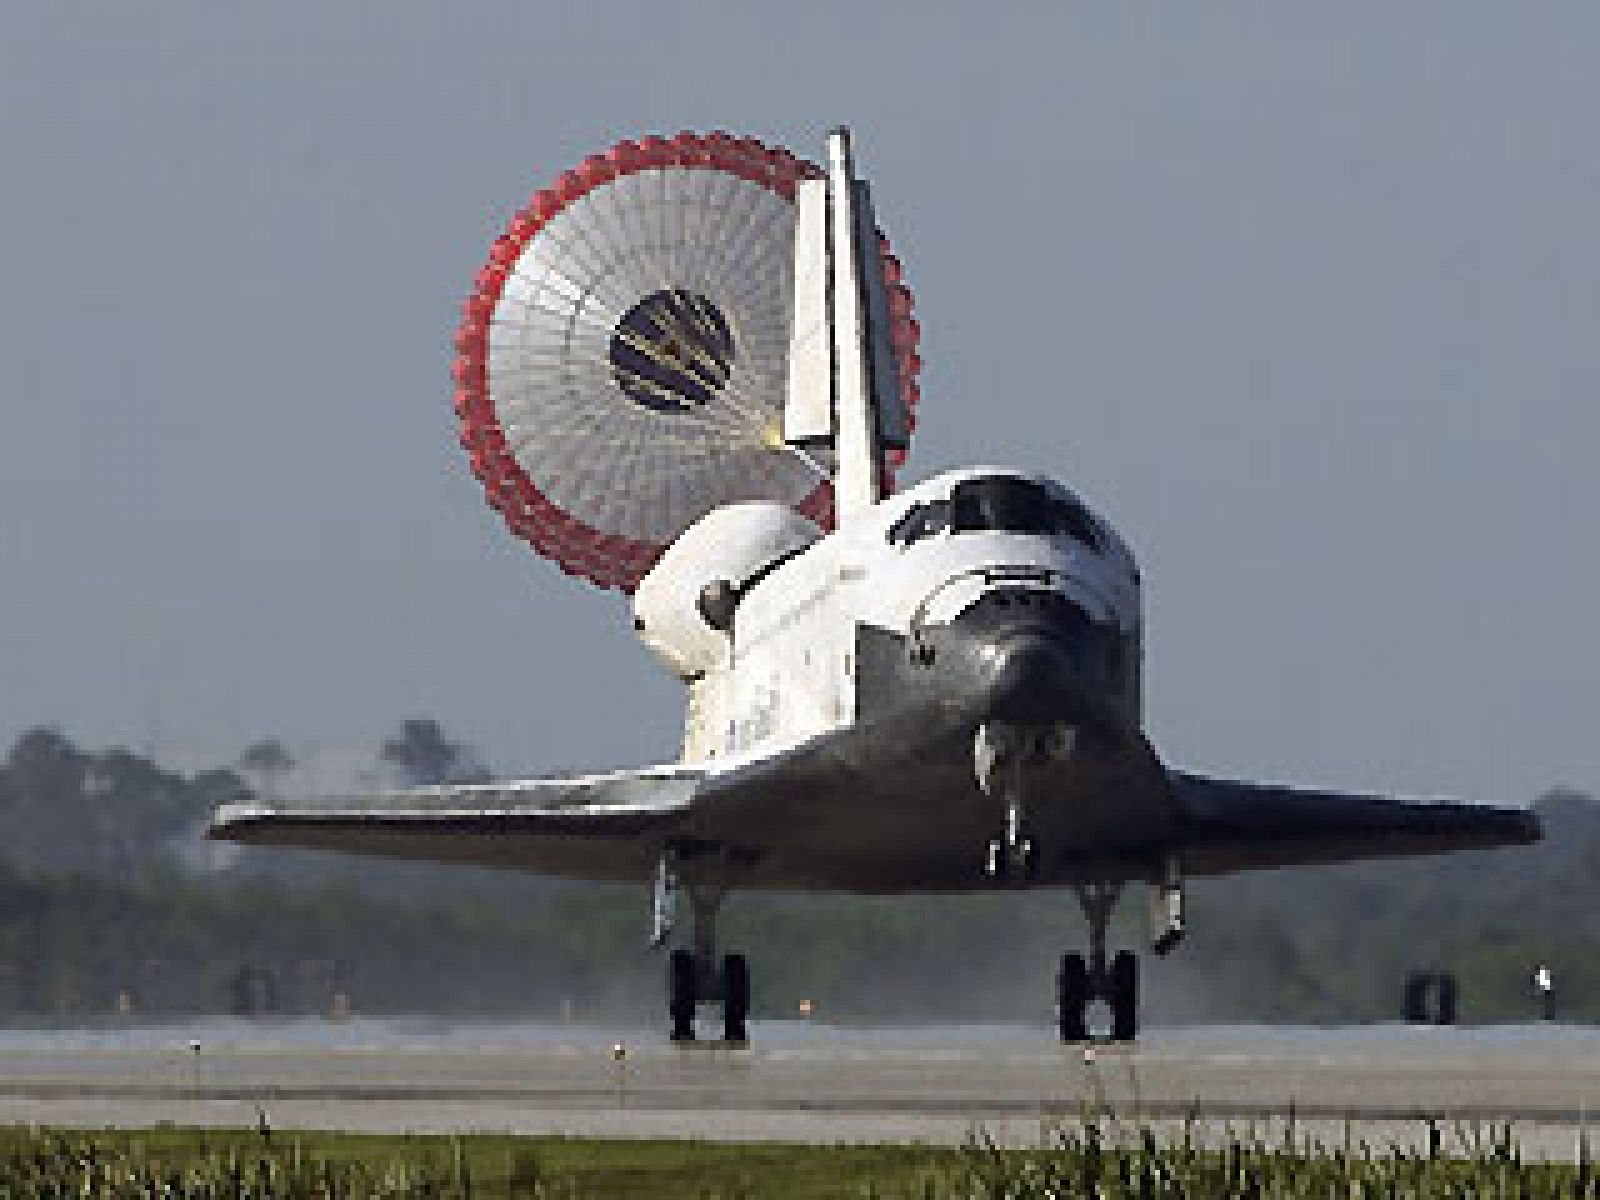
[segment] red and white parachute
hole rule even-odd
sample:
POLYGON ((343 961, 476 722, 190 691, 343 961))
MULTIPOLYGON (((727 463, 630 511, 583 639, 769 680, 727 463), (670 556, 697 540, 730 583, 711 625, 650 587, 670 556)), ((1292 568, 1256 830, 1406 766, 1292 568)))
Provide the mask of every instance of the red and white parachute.
MULTIPOLYGON (((461 440, 490 501, 513 532, 572 574, 630 593, 669 543, 697 519, 718 506, 751 499, 786 503, 826 527, 832 523, 832 488, 813 462, 786 445, 782 431, 793 299, 796 183, 822 175, 819 167, 752 139, 686 133, 619 143, 535 194, 497 239, 464 307, 453 374, 461 440)), ((898 262, 879 233, 879 255, 898 382, 909 426, 918 396, 918 328, 898 262)), ((902 463, 904 450, 891 449, 889 467, 902 463)))

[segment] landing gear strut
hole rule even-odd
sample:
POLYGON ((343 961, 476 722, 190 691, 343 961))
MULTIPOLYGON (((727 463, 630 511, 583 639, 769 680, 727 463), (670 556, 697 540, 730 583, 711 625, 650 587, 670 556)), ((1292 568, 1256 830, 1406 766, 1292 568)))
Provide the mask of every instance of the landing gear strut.
POLYGON ((1088 960, 1078 953, 1064 955, 1057 981, 1058 1029, 1063 1042, 1088 1041, 1087 1008, 1095 1000, 1106 1002, 1111 1014, 1111 1038, 1116 1041, 1133 1041, 1138 1027, 1138 963, 1134 953, 1121 950, 1107 962, 1106 943, 1109 921, 1121 891, 1121 884, 1100 883, 1077 886, 1074 890, 1090 927, 1090 954, 1088 960))
POLYGON ((673 854, 663 856, 654 890, 652 943, 663 945, 674 931, 679 893, 688 893, 692 920, 691 946, 674 949, 668 959, 668 1005, 672 1042, 696 1041, 696 1017, 699 1006, 721 1003, 724 1040, 731 1043, 747 1043, 750 1000, 750 975, 747 961, 742 954, 730 953, 718 960, 715 931, 716 917, 727 888, 708 884, 683 885, 679 879, 673 854))
POLYGON ((992 879, 1031 882, 1038 878, 1038 849, 1035 840, 1025 832, 1023 824, 1023 810, 1019 790, 1008 790, 1005 803, 1005 814, 1002 837, 987 842, 984 867, 986 875, 992 879))
POLYGON ((1061 726, 1028 726, 988 721, 978 727, 974 738, 973 759, 975 776, 981 792, 1004 803, 1001 835, 987 843, 983 870, 990 879, 1033 883, 1039 876, 1039 848, 1026 823, 1024 777, 1029 765, 1070 757, 1076 732, 1061 726))

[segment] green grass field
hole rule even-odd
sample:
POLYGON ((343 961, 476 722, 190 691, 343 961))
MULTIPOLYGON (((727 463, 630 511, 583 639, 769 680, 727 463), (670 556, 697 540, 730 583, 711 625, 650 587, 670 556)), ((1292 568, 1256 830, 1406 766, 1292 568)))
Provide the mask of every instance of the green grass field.
POLYGON ((307 1200, 542 1197, 769 1198, 854 1197, 985 1200, 1028 1200, 1064 1197, 1130 1198, 1289 1197, 1461 1197, 1600 1200, 1600 1176, 1586 1164, 1526 1164, 1507 1132, 1471 1134, 1465 1155, 1385 1153, 1357 1146, 1328 1152, 1240 1137, 1216 1149, 1202 1149, 1182 1137, 1162 1143, 1147 1131, 1126 1130, 1114 1138, 1092 1123, 1064 1126, 1038 1148, 1005 1151, 979 1139, 962 1148, 903 1146, 852 1147, 496 1136, 392 1136, 173 1129, 95 1133, 0 1128, 0 1196, 22 1200, 35 1197, 307 1200))
POLYGON ((279 1131, 266 1140, 257 1132, 160 1128, 142 1131, 73 1132, 0 1129, 0 1197, 271 1197, 275 1198, 370 1197, 619 1197, 853 1197, 904 1194, 931 1171, 955 1163, 957 1151, 912 1147, 850 1147, 497 1136, 377 1136, 279 1131))

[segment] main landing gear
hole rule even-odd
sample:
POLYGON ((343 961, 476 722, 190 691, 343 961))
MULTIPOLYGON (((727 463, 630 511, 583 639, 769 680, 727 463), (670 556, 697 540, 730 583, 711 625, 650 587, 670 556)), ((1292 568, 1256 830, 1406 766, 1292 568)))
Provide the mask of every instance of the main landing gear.
POLYGON ((747 960, 742 954, 730 953, 717 960, 714 922, 727 889, 719 885, 681 885, 673 857, 667 854, 660 862, 654 892, 652 945, 666 944, 676 924, 678 893, 688 893, 692 919, 691 946, 673 949, 668 960, 668 1005, 672 1042, 696 1041, 696 1016, 701 1005, 721 1004, 723 1041, 740 1045, 747 1042, 750 1001, 750 975, 747 960))
POLYGON ((1138 963, 1135 955, 1124 949, 1107 962, 1106 942, 1109 920, 1121 892, 1121 884, 1098 883, 1078 886, 1074 890, 1090 926, 1090 953, 1088 959, 1078 953, 1064 954, 1057 979, 1058 1031, 1063 1042, 1076 1042, 1089 1040, 1087 1013, 1089 1005, 1098 1000, 1108 1005, 1111 1017, 1111 1038, 1115 1041, 1133 1041, 1138 1030, 1138 963))

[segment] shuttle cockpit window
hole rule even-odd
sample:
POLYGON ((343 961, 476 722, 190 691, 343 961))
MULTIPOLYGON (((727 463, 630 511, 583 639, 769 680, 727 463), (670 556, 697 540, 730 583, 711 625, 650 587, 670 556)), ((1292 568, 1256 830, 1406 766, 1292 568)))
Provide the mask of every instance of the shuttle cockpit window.
POLYGON ((945 531, 950 527, 950 505, 948 501, 939 500, 914 507, 889 529, 888 538, 892 544, 909 545, 922 538, 945 531))
POLYGON ((1095 550, 1102 550, 1102 537, 1091 516, 1080 506, 1031 481, 1007 477, 993 477, 965 481, 956 487, 951 502, 952 528, 955 534, 986 531, 998 531, 1046 536, 1068 536, 1095 550))

